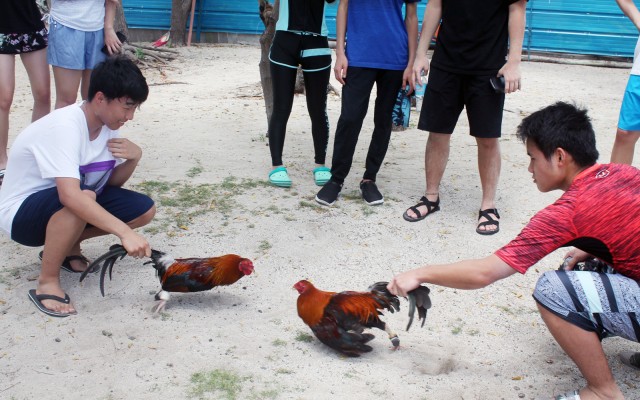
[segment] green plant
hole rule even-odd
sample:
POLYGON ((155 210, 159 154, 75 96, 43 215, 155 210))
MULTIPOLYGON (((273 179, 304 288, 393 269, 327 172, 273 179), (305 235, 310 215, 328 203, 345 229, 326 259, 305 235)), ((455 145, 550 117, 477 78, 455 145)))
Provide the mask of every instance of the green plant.
POLYGON ((259 250, 263 251, 261 252, 265 252, 273 247, 272 246, 267 240, 262 240, 259 245, 259 250))
POLYGON ((230 400, 235 400, 241 391, 241 382, 246 379, 235 373, 219 369, 207 372, 206 371, 194 373, 191 377, 191 382, 192 386, 190 392, 190 396, 203 398, 205 394, 215 394, 217 399, 219 394, 230 400))
MULTIPOLYGON (((153 222, 145 228, 145 232, 152 234, 162 231, 171 236, 176 234, 174 228, 186 230, 194 218, 207 213, 214 212, 221 214, 223 218, 221 226, 227 226, 226 221, 235 210, 244 211, 244 207, 234 199, 249 190, 268 185, 264 181, 245 179, 239 180, 234 177, 227 177, 221 183, 213 184, 200 184, 196 185, 185 182, 145 181, 135 185, 135 188, 153 198, 158 206, 158 212, 153 222)), ((196 165, 186 174, 190 176, 202 172, 202 167, 196 165)))
POLYGON ((295 340, 303 342, 312 342, 313 340, 313 336, 305 332, 299 331, 298 331, 296 336, 295 339, 295 340))
POLYGON ((186 174, 188 178, 189 177, 192 178, 200 174, 204 171, 203 167, 201 166, 199 162, 197 162, 197 165, 189 169, 186 174))

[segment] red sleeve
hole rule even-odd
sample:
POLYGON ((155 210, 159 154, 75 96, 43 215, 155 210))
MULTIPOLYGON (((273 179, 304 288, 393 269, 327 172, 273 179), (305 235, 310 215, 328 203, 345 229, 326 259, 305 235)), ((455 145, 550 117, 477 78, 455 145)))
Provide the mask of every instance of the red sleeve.
POLYGON ((524 274, 528 268, 553 251, 574 239, 577 235, 573 224, 574 211, 572 193, 566 192, 558 201, 537 213, 515 239, 494 253, 501 259, 517 271, 524 274))

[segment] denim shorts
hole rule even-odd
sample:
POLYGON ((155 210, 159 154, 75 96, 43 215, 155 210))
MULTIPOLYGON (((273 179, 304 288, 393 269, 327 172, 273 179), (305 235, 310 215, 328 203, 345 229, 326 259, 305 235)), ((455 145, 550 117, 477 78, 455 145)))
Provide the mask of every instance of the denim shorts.
MULTIPOLYGON (((11 232, 11 239, 25 246, 37 247, 44 244, 46 231, 49 220, 54 214, 63 208, 58 196, 57 187, 54 187, 37 192, 26 198, 18 210, 13 220, 11 232)), ((154 204, 153 200, 146 195, 118 187, 110 186, 105 186, 103 190, 97 197, 96 202, 112 215, 126 223, 138 218, 151 209, 154 204)), ((92 227, 88 223, 87 227, 92 227)))
POLYGON ((625 91, 619 116, 618 127, 623 130, 630 131, 640 131, 640 75, 631 75, 628 81, 625 91))
POLYGON ((67 69, 78 70, 91 70, 99 63, 105 60, 106 56, 101 50, 104 45, 104 30, 89 32, 77 30, 68 27, 50 18, 49 37, 47 60, 50 65, 67 69))

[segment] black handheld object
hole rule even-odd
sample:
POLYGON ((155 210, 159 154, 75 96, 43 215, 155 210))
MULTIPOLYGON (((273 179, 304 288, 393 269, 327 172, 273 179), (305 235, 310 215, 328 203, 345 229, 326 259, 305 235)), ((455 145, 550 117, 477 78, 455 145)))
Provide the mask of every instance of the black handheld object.
POLYGON ((504 93, 505 91, 505 83, 504 76, 499 76, 501 77, 491 77, 490 79, 490 83, 493 89, 496 93, 504 93))
MULTIPOLYGON (((118 39, 123 45, 126 41, 127 43, 127 37, 121 32, 116 32, 118 39)), ((109 55, 108 50, 106 45, 104 45, 101 50, 104 54, 109 55)))

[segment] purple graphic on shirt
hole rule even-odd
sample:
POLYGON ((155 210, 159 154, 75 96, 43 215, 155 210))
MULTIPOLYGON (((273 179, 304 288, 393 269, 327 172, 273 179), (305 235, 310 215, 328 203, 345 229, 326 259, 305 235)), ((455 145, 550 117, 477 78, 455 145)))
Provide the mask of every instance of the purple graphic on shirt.
POLYGON ((115 168, 116 160, 109 160, 107 161, 103 161, 92 163, 79 167, 80 177, 80 185, 82 190, 91 190, 98 194, 100 194, 109 179, 112 171, 115 168))

